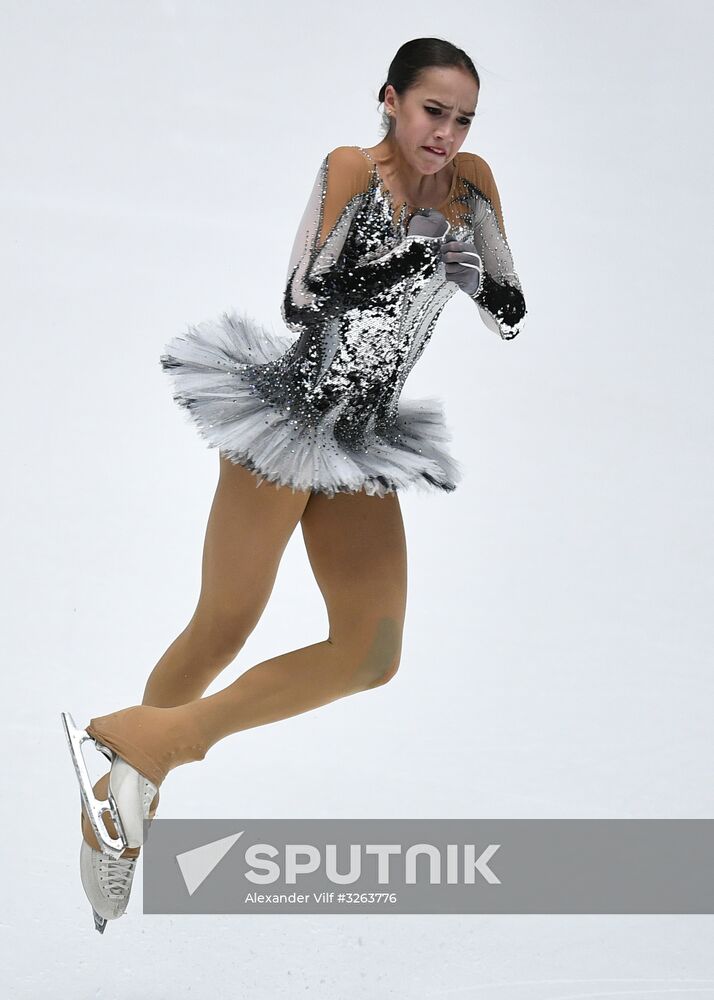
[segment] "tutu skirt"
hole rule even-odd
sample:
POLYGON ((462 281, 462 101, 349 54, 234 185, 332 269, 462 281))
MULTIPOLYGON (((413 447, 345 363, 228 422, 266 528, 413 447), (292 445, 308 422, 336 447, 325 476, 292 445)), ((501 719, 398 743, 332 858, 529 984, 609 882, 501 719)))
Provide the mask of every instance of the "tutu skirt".
POLYGON ((410 487, 451 492, 461 477, 460 464, 450 456, 447 444, 451 439, 440 399, 400 400, 389 433, 370 434, 361 448, 345 442, 335 432, 335 423, 350 403, 347 395, 314 423, 304 424, 294 416, 295 408, 275 405, 254 387, 256 366, 275 365, 296 342, 297 336, 288 332, 275 334, 246 315, 231 311, 216 319, 189 326, 187 332, 169 341, 159 361, 172 378, 174 400, 187 410, 204 440, 222 454, 256 474, 259 486, 263 480, 298 490, 310 490, 329 494, 363 491, 378 496, 410 487))

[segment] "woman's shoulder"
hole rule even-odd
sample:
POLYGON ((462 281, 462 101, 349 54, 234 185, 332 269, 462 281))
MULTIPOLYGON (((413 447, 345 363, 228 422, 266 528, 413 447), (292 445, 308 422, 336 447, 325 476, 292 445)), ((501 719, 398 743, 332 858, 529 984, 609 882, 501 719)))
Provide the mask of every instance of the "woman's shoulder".
POLYGON ((489 163, 481 155, 468 151, 459 151, 459 172, 488 196, 493 186, 493 174, 489 163))
POLYGON ((364 163, 369 167, 370 160, 365 150, 361 147, 357 145, 340 145, 329 151, 328 156, 337 159, 341 162, 350 163, 364 163))
POLYGON ((325 181, 328 198, 344 204, 357 195, 367 192, 370 186, 371 172, 370 161, 359 147, 343 145, 331 149, 323 158, 321 167, 325 181))
POLYGON ((361 152, 359 147, 345 146, 337 146, 324 156, 320 170, 323 196, 323 220, 320 232, 320 243, 322 244, 348 204, 362 201, 366 193, 370 190, 371 172, 370 164, 365 154, 361 152))
POLYGON ((490 165, 484 158, 477 154, 469 152, 459 153, 460 158, 459 167, 461 176, 473 185, 477 191, 487 199, 495 212, 501 232, 505 235, 503 215, 499 192, 490 165))

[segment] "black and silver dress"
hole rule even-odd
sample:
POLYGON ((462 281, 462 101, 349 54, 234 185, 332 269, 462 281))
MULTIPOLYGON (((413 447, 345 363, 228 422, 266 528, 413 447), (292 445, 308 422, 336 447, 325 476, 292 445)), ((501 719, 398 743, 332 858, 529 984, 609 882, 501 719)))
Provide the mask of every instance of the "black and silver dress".
MULTIPOLYGON (((402 387, 430 339, 440 312, 459 286, 447 279, 439 248, 443 238, 408 235, 408 206, 395 206, 375 162, 362 147, 342 146, 329 153, 320 164, 292 249, 281 311, 287 330, 276 335, 243 313, 225 312, 220 318, 193 325, 167 345, 160 364, 172 377, 175 400, 189 411, 203 439, 231 460, 248 468, 261 481, 327 493, 364 491, 379 496, 412 486, 452 491, 461 477, 460 465, 448 452, 450 436, 440 399, 402 400, 402 387)), ((483 264, 482 281, 474 299, 485 325, 507 340, 517 336, 527 309, 506 238, 498 192, 488 163, 474 153, 458 152, 449 196, 439 208, 456 239, 474 242, 483 264)))

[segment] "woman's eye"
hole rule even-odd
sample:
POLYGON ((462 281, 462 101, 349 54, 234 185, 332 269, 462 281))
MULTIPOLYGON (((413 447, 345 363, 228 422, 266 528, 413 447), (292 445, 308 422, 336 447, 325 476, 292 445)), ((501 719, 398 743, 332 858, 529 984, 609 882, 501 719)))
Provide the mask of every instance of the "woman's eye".
MULTIPOLYGON (((424 106, 425 110, 429 112, 437 115, 441 115, 441 110, 430 106, 424 106)), ((471 124, 471 120, 463 117, 459 119, 459 123, 464 126, 467 126, 471 124)))

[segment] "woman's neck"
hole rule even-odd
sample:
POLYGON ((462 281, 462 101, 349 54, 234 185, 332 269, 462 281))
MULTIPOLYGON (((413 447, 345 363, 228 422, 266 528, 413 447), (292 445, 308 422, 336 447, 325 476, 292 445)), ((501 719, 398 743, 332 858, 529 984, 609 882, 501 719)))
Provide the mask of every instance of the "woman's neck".
POLYGON ((445 165, 434 173, 424 174, 416 168, 407 160, 398 144, 389 135, 376 146, 367 150, 376 162, 381 177, 395 201, 406 201, 410 207, 434 207, 443 203, 449 192, 455 164, 445 165))

